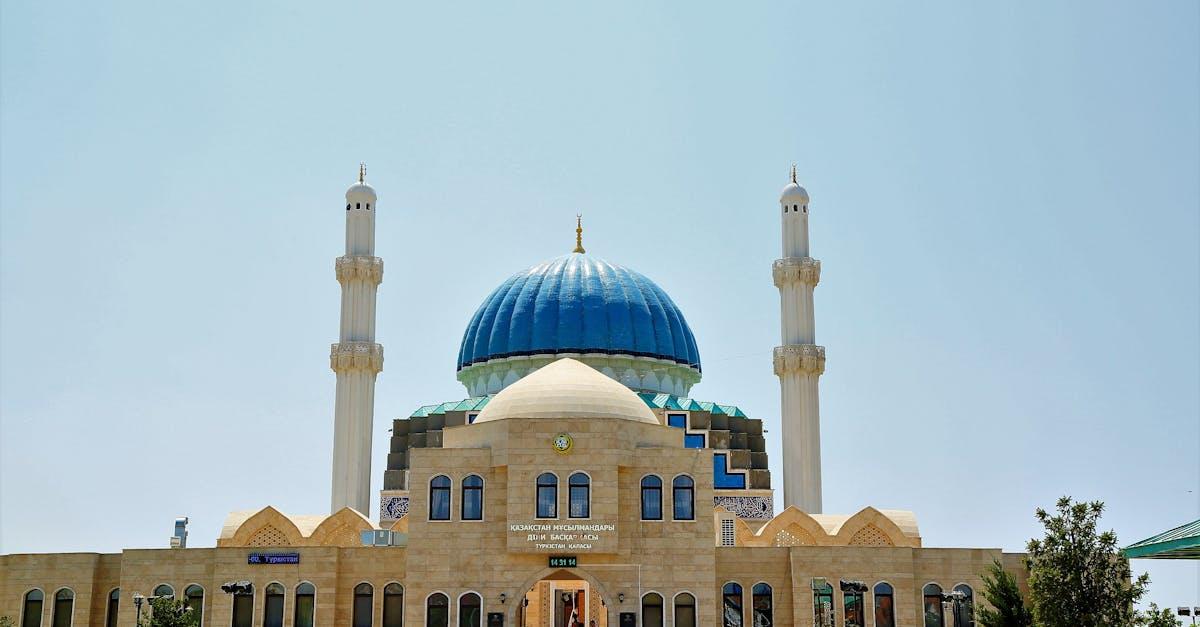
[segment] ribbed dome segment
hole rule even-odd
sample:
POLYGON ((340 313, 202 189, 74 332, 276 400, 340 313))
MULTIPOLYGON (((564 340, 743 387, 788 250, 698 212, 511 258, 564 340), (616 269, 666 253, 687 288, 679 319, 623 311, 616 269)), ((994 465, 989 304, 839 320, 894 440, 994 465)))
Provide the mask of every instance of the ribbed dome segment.
POLYGON ((682 313, 662 289, 640 273, 581 253, 573 253, 538 264, 509 278, 488 296, 473 317, 464 334, 458 361, 458 369, 493 359, 524 355, 570 353, 624 354, 669 360, 700 371, 700 359, 693 334, 682 313))

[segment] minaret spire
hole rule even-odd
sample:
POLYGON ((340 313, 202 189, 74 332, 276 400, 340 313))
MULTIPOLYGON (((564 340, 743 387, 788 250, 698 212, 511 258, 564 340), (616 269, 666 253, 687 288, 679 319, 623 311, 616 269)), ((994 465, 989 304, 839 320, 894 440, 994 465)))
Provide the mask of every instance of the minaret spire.
POLYGON ((815 344, 813 293, 820 277, 821 263, 809 256, 808 193, 797 183, 796 168, 793 164, 790 183, 783 190, 780 200, 782 227, 782 257, 773 263, 773 278, 781 296, 781 346, 774 348, 774 369, 781 383, 781 413, 785 506, 795 506, 810 514, 822 513, 822 505, 818 379, 825 369, 825 348, 815 344))
MULTIPOLYGON (((361 184, 365 183, 365 162, 360 162, 360 166, 359 170, 358 181, 361 184)), ((793 169, 793 182, 795 178, 794 173, 794 166, 793 169)))
POLYGON ((581 214, 577 214, 576 243, 573 253, 584 253, 586 252, 582 244, 582 237, 581 214))
POLYGON ((335 260, 335 271, 342 291, 339 341, 331 346, 330 364, 336 375, 334 443, 331 500, 331 514, 349 506, 368 517, 375 380, 383 366, 383 347, 375 342, 376 294, 382 279, 383 261, 374 254, 375 236, 376 192, 365 180, 365 164, 360 162, 358 180, 346 192, 346 219, 345 254, 335 260))

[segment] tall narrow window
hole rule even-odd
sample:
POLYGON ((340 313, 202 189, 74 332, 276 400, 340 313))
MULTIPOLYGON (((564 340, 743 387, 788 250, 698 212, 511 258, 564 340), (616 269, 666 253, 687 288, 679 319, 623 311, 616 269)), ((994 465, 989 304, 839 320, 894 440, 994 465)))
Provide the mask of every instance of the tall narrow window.
POLYGON ((193 584, 184 589, 184 603, 186 607, 191 608, 192 615, 199 617, 199 624, 203 624, 204 594, 204 590, 201 586, 193 584))
POLYGON ((232 613, 232 627, 251 627, 253 622, 254 593, 252 586, 249 590, 234 594, 232 613))
POLYGON ((722 518, 720 521, 720 546, 732 547, 736 545, 736 537, 735 522, 733 518, 722 518))
POLYGON ((160 584, 154 588, 153 596, 160 597, 167 597, 174 598, 174 590, 170 585, 166 584, 160 584))
POLYGON ((679 593, 674 600, 674 627, 696 627, 696 608, 695 597, 688 593, 679 593))
POLYGON ((57 591, 55 595, 52 622, 53 627, 70 627, 72 622, 72 618, 75 595, 70 589, 64 588, 57 591))
POLYGON ((723 623, 724 627, 742 627, 743 623, 743 587, 736 583, 731 582, 725 584, 722 591, 723 595, 723 623))
POLYGON ((426 622, 426 627, 448 627, 449 619, 449 601, 447 595, 440 593, 434 593, 427 599, 426 622))
POLYGON ((119 609, 120 593, 120 589, 116 588, 111 591, 109 595, 107 606, 105 627, 116 627, 119 609))
POLYGON ((651 592, 646 594, 642 597, 642 623, 643 627, 664 627, 664 609, 662 596, 656 593, 651 592))
POLYGON ((313 627, 314 623, 315 605, 315 587, 310 582, 303 582, 297 586, 295 592, 294 627, 313 627))
POLYGON ((942 588, 933 582, 924 586, 923 591, 923 600, 924 622, 925 627, 944 627, 944 618, 942 604, 942 588))
POLYGON ((383 615, 383 627, 402 627, 403 623, 403 611, 404 589, 399 583, 390 583, 385 586, 384 592, 383 615))
POLYGON ((752 604, 753 614, 752 623, 753 627, 773 627, 773 598, 771 586, 765 583, 757 583, 752 589, 752 604))
POLYGON ((22 627, 40 627, 42 620, 44 597, 42 590, 33 589, 27 592, 24 598, 22 613, 22 627))
POLYGON ((873 592, 874 598, 875 627, 895 627, 894 591, 892 586, 884 581, 875 585, 873 592))
POLYGON ((590 478, 585 474, 581 472, 573 473, 569 478, 569 518, 590 518, 590 478))
POLYGON ((352 627, 371 627, 372 623, 373 597, 373 587, 368 583, 363 582, 357 585, 354 589, 352 612, 352 627))
POLYGON ((263 610, 263 627, 282 627, 283 623, 284 607, 284 599, 285 591, 282 585, 277 582, 266 585, 263 610))
POLYGON ((557 476, 551 473, 543 473, 537 477, 536 484, 536 518, 557 518, 557 476))
POLYGON ((450 499, 451 481, 447 476, 443 475, 434 476, 430 481, 429 510, 429 519, 439 521, 446 520, 450 520, 450 499))
POLYGON ((845 627, 865 627, 866 623, 865 618, 865 607, 864 596, 865 586, 860 586, 856 583, 854 587, 848 587, 842 586, 844 623, 845 627))
POLYGON ((960 584, 954 587, 954 592, 959 593, 955 597, 952 602, 954 622, 954 627, 974 627, 975 623, 974 619, 973 604, 973 590, 968 584, 960 584))
POLYGON ((695 520, 694 507, 694 482, 692 478, 685 475, 681 475, 674 478, 672 483, 673 497, 673 516, 674 520, 695 520))
POLYGON ((482 478, 476 475, 469 475, 462 480, 462 493, 461 516, 462 520, 482 520, 483 516, 483 490, 484 484, 482 478))
POLYGON ((648 475, 641 480, 641 520, 662 520, 662 481, 658 476, 652 475, 648 475))
POLYGON ((814 621, 815 627, 835 627, 833 599, 833 588, 827 581, 820 585, 814 580, 813 589, 813 601, 814 621))
POLYGON ((482 601, 479 595, 470 591, 459 598, 459 627, 482 627, 482 619, 481 615, 482 607, 482 601))

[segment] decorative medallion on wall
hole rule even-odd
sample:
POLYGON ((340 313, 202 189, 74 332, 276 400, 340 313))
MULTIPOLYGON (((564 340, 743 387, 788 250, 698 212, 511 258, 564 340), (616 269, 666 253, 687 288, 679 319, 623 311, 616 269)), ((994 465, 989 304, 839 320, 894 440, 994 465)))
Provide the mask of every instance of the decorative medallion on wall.
POLYGON ((723 507, 740 518, 756 520, 765 520, 773 517, 773 499, 769 496, 714 496, 714 505, 723 507))
POLYGON ((380 507, 381 517, 389 519, 398 519, 405 515, 409 512, 409 497, 386 496, 381 497, 380 507))
POLYGON ((552 438, 552 446, 556 453, 563 454, 568 454, 573 447, 573 439, 569 434, 561 433, 552 438))

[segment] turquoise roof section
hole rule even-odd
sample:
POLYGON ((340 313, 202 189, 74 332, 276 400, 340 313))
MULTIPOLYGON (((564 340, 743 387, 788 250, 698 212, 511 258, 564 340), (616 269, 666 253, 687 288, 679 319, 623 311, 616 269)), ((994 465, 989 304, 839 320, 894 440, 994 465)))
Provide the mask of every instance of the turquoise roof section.
POLYGON ((1200 519, 1194 521, 1156 535, 1138 542, 1123 549, 1122 554, 1129 559, 1137 558, 1154 559, 1200 559, 1200 519))
POLYGON ((536 265, 508 278, 486 298, 472 317, 463 336, 457 366, 458 370, 491 360, 517 356, 569 353, 627 355, 669 360, 701 372, 700 358, 694 336, 681 311, 660 287, 640 273, 583 253, 571 253, 536 265))
MULTIPOLYGON (((696 401, 692 399, 661 393, 639 393, 638 396, 652 409, 664 409, 670 411, 706 411, 719 415, 726 415, 740 417, 748 417, 740 408, 734 405, 720 405, 715 403, 696 401)), ((463 400, 423 406, 414 411, 409 417, 413 418, 444 414, 448 411, 478 411, 484 408, 493 395, 468 398, 463 400)))

